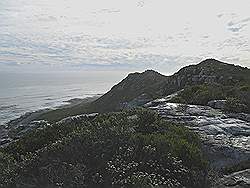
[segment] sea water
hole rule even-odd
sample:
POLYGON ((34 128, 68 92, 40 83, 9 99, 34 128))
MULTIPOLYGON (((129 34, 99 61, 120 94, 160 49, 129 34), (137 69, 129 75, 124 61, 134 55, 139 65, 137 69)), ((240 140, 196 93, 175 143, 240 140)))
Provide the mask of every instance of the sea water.
POLYGON ((75 98, 84 98, 102 94, 106 92, 125 75, 116 72, 88 71, 83 71, 81 72, 70 72, 48 73, 12 73, 0 72, 0 125, 2 125, 10 120, 17 118, 25 113, 47 108, 55 108, 61 105, 66 104, 68 100, 75 98))

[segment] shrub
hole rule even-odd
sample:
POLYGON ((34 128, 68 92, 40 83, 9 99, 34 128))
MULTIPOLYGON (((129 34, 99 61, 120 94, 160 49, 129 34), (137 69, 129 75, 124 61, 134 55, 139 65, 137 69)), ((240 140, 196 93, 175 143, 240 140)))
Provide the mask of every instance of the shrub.
POLYGON ((244 111, 246 111, 247 107, 246 105, 242 104, 240 100, 236 98, 227 98, 224 109, 226 110, 224 111, 230 112, 234 112, 238 113, 244 111))
POLYGON ((230 112, 244 112, 249 113, 250 111, 250 86, 246 84, 241 85, 227 86, 216 84, 201 84, 203 85, 188 86, 181 92, 170 101, 179 103, 190 104, 207 105, 209 101, 214 100, 222 100, 228 99, 227 105, 225 109, 225 111, 230 112))
POLYGON ((0 187, 7 187, 11 186, 14 181, 15 183, 15 179, 17 174, 16 169, 17 165, 15 160, 14 159, 14 158, 7 154, 2 152, 0 152, 0 187))
MULTIPOLYGON (((158 115, 151 111, 139 109, 122 112, 99 115, 91 120, 85 119, 80 122, 57 123, 42 130, 38 130, 1 150, 3 156, 10 156, 11 161, 10 170, 1 174, 1 181, 2 185, 6 185, 10 182, 19 187, 100 187, 150 187, 155 186, 174 187, 197 187, 202 186, 206 169, 206 163, 202 155, 199 137, 183 126, 170 123, 161 119, 158 115)), ((7 158, 5 157, 2 163, 6 163, 7 158)))

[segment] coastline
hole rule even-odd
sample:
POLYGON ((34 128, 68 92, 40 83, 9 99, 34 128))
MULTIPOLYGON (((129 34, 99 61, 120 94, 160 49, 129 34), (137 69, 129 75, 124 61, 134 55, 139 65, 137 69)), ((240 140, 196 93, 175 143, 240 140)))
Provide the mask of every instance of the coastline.
POLYGON ((14 126, 24 125, 37 120, 43 120, 39 118, 41 117, 47 113, 52 112, 56 110, 62 110, 72 108, 78 105, 81 105, 92 102, 102 96, 101 94, 98 94, 93 96, 84 98, 73 98, 66 101, 62 101, 66 103, 54 108, 50 108, 42 109, 30 112, 27 112, 19 117, 9 121, 6 124, 2 125, 4 127, 8 129, 14 126))
POLYGON ((84 98, 73 98, 65 102, 69 104, 64 104, 59 106, 55 108, 49 108, 38 110, 31 112, 27 112, 23 115, 8 122, 7 123, 0 126, 0 148, 4 147, 13 141, 19 139, 21 136, 34 129, 44 127, 48 125, 53 122, 49 120, 50 118, 54 120, 60 120, 67 117, 72 116, 71 111, 75 112, 74 111, 74 109, 78 109, 77 114, 78 112, 77 116, 84 112, 85 106, 86 108, 89 104, 97 99, 101 96, 103 95, 99 94, 93 96, 84 98), (57 113, 60 112, 59 114, 57 113))

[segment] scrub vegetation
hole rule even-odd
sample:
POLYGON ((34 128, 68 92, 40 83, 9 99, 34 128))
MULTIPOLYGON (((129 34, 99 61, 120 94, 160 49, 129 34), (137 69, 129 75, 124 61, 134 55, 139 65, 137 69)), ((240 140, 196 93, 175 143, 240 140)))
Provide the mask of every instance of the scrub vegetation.
POLYGON ((200 187, 204 184, 207 166, 207 163, 202 154, 200 139, 196 134, 190 131, 182 125, 174 124, 161 119, 158 115, 151 111, 142 109, 138 109, 121 112, 98 115, 94 117, 87 117, 81 121, 65 122, 59 122, 40 130, 34 130, 30 133, 17 141, 0 150, 0 170, 0 183, 1 187, 122 187, 149 187, 161 185, 165 187, 200 187))

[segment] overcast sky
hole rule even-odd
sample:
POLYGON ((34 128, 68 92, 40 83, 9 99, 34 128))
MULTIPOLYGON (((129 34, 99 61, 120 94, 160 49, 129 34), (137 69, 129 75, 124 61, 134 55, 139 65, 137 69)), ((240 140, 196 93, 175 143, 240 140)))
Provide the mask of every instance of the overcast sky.
POLYGON ((169 74, 188 64, 197 63, 206 58, 216 58, 223 61, 250 67, 250 0, 244 0, 117 0, 0 0, 0 70, 6 72, 11 70, 22 71, 72 70, 99 70, 140 71, 146 69, 154 69, 169 74))

